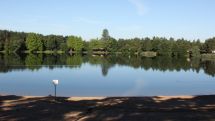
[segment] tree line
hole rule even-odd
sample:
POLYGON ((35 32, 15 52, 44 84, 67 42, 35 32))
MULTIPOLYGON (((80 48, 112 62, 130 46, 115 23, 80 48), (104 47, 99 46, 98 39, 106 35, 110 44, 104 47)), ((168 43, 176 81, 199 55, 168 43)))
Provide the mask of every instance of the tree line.
POLYGON ((215 37, 205 40, 205 42, 201 42, 200 40, 196 40, 190 41, 183 38, 179 39, 159 37, 147 38, 149 37, 143 38, 121 39, 116 39, 110 36, 108 30, 104 29, 102 33, 102 38, 91 39, 90 41, 84 41, 81 37, 75 36, 45 35, 34 33, 17 32, 5 30, 0 30, 0 51, 7 53, 16 53, 25 52, 30 53, 41 52, 55 52, 86 53, 91 53, 95 52, 102 53, 112 53, 135 54, 140 54, 143 52, 150 52, 148 51, 156 52, 160 55, 175 56, 182 56, 187 55, 194 56, 198 56, 202 53, 210 53, 214 52, 215 48, 215 37))

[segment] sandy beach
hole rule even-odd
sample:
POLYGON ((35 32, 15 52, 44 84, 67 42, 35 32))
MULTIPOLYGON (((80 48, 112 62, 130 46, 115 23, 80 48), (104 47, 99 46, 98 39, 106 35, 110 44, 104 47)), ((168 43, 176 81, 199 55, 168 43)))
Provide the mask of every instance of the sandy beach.
POLYGON ((26 96, 0 95, 0 121, 192 121, 215 121, 215 95, 199 96, 167 96, 145 97, 59 97, 55 99, 54 97, 40 97, 26 96))

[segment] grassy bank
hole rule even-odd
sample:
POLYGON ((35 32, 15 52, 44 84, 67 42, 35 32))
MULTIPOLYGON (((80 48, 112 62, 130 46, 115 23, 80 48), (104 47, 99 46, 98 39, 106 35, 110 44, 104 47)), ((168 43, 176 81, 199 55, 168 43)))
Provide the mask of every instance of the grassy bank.
MULTIPOLYGON (((20 53, 31 54, 29 53, 36 54, 80 54, 80 55, 84 54, 87 55, 85 54, 92 55, 104 55, 102 56, 109 55, 135 55, 145 57, 150 57, 163 56, 167 56, 165 55, 158 55, 158 53, 153 51, 147 51, 131 53, 129 52, 125 53, 127 52, 115 52, 99 51, 86 51, 78 52, 74 51, 70 53, 70 52, 58 50, 54 51, 50 50, 45 50, 47 51, 37 51, 33 52, 29 51, 23 51, 20 53)), ((204 60, 215 60, 215 54, 205 53, 206 54, 202 54, 198 56, 194 56, 191 58, 196 58, 204 60)), ((0 51, 0 53, 5 54, 10 54, 12 53, 7 53, 4 51, 0 51)), ((189 55, 184 55, 185 57, 189 57, 189 55)), ((171 55, 170 56, 171 58, 171 55)))
POLYGON ((4 53, 3 54, 7 52, 3 51, 0 51, 0 53, 4 53))
POLYGON ((55 51, 48 50, 44 51, 38 51, 34 52, 26 51, 22 52, 27 54, 31 53, 44 54, 65 54, 67 52, 63 51, 59 51, 61 50, 55 51))
POLYGON ((215 60, 215 54, 202 54, 201 57, 203 60, 215 60))
POLYGON ((146 57, 153 57, 157 56, 157 52, 149 51, 145 51, 147 52, 141 52, 140 55, 146 57))

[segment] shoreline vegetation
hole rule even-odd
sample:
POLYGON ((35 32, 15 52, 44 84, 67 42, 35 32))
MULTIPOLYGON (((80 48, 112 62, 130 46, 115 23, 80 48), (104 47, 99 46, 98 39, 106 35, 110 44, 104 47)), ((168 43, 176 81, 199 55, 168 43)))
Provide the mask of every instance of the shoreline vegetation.
POLYGON ((209 121, 215 120, 215 95, 189 96, 164 96, 142 97, 57 97, 57 98, 50 96, 46 97, 26 96, 0 95, 0 121, 11 121, 9 120, 17 121, 21 120, 24 121, 34 121, 38 120, 53 121, 61 120, 70 121, 108 121, 112 120, 116 121, 120 120, 127 121, 149 121, 165 121, 169 120, 174 121, 188 120, 203 121, 209 121))
POLYGON ((215 37, 205 40, 205 42, 201 42, 199 39, 190 41, 183 38, 179 39, 159 37, 145 38, 120 39, 116 39, 110 36, 108 30, 104 29, 102 33, 102 38, 91 39, 90 41, 84 41, 81 37, 70 35, 72 36, 50 35, 45 35, 34 33, 17 32, 5 30, 0 30, 0 53, 6 53, 4 54, 13 53, 32 53, 55 54, 64 54, 62 53, 71 54, 87 54, 94 55, 92 54, 99 55, 115 54, 132 55, 136 55, 148 57, 161 56, 169 56, 176 57, 174 56, 182 57, 180 56, 191 57, 197 57, 213 59, 215 58, 215 37))
MULTIPOLYGON (((0 51, 1 54, 52 54, 50 55, 57 54, 69 54, 67 53, 67 52, 59 50, 60 51, 56 51, 47 50, 43 51, 37 51, 33 52, 33 53, 29 51, 25 51, 18 53, 8 53, 4 51, 0 51)), ((108 52, 94 52, 90 53, 86 52, 78 53, 80 52, 74 52, 72 53, 68 53, 72 55, 77 54, 84 55, 82 54, 86 55, 89 54, 87 55, 99 56, 114 55, 125 55, 125 53, 119 52, 112 53, 108 52)), ((197 56, 193 56, 195 57, 187 55, 184 57, 191 58, 201 58, 203 60, 215 60, 215 54, 213 53, 204 53, 197 56)), ((163 56, 161 55, 160 55, 156 52, 150 51, 147 51, 139 53, 134 53, 131 55, 136 55, 144 57, 150 57, 163 56)))

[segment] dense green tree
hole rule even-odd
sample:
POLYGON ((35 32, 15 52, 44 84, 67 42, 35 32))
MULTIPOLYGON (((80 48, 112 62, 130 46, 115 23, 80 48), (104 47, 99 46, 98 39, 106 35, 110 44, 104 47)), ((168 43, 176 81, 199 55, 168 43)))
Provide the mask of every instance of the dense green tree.
POLYGON ((29 33, 27 36, 26 41, 26 45, 27 49, 31 52, 34 51, 42 51, 43 49, 43 41, 42 37, 43 39, 42 35, 33 33, 29 33))
POLYGON ((100 39, 91 39, 89 43, 89 46, 90 50, 96 49, 105 48, 105 42, 103 41, 98 40, 100 39))
POLYGON ((71 36, 69 36, 67 40, 67 45, 69 49, 74 49, 75 51, 80 52, 84 47, 84 43, 81 37, 71 36))
POLYGON ((45 50, 56 50, 57 48, 57 43, 56 36, 54 35, 50 35, 45 37, 44 38, 44 44, 45 50))
POLYGON ((19 50, 23 44, 23 41, 21 40, 14 40, 10 42, 10 44, 9 48, 10 52, 15 52, 19 51, 19 50))
POLYGON ((215 50, 215 37, 213 38, 207 39, 205 42, 204 46, 204 50, 209 53, 210 53, 215 50))
POLYGON ((129 40, 119 39, 118 42, 117 47, 118 47, 117 51, 118 49, 118 52, 122 52, 124 54, 129 54, 130 52, 130 47, 129 40))
POLYGON ((190 48, 189 42, 184 40, 183 37, 182 39, 178 39, 173 45, 173 50, 172 48, 173 54, 173 55, 178 56, 188 56, 188 52, 190 48))
POLYGON ((1 52, 3 50, 7 52, 8 53, 12 52, 16 52, 20 50, 24 50, 25 48, 24 49, 25 44, 24 43, 26 36, 26 34, 22 32, 15 32, 9 31, 3 30, 5 31, 0 31, 0 48, 1 52))
POLYGON ((103 30, 101 41, 102 40, 106 41, 109 40, 111 38, 109 34, 109 31, 106 29, 103 30))
POLYGON ((5 39, 4 36, 4 32, 2 31, 0 31, 0 51, 3 51, 4 49, 4 43, 5 39))
POLYGON ((9 44, 10 40, 9 37, 10 39, 10 32, 6 31, 5 30, 3 35, 4 37, 4 49, 8 54, 9 50, 9 48, 10 42, 9 44))
POLYGON ((196 42, 195 40, 192 42, 193 46, 198 46, 198 48, 201 48, 203 44, 201 43, 199 39, 198 38, 196 42))
POLYGON ((10 36, 9 44, 8 49, 9 47, 9 52, 19 52, 17 51, 21 50, 22 47, 24 47, 24 43, 26 38, 26 35, 23 33, 11 33, 10 36))
POLYGON ((66 42, 67 40, 68 39, 63 36, 58 35, 57 37, 56 35, 56 49, 59 50, 63 51, 67 51, 67 43, 66 42))
MULTIPOLYGON (((156 37, 153 37, 151 41, 152 47, 152 51, 153 51, 157 52, 158 50, 159 45, 161 41, 160 38, 156 37)), ((151 38, 146 38, 149 39, 151 38)))
POLYGON ((127 41, 129 42, 126 44, 129 49, 128 51, 133 54, 136 53, 140 53, 142 50, 142 42, 139 38, 135 38, 127 41))
POLYGON ((89 44, 89 42, 85 41, 84 42, 83 47, 84 45, 83 50, 86 51, 90 51, 89 44))
POLYGON ((4 42, 0 37, 0 51, 3 51, 4 50, 3 46, 4 48, 4 42))
POLYGON ((173 46, 171 42, 172 41, 163 40, 165 41, 160 42, 158 49, 158 53, 161 55, 170 56, 172 56, 172 51, 173 47, 172 49, 173 46))
POLYGON ((104 47, 108 52, 112 52, 112 53, 117 51, 117 41, 113 38, 111 38, 107 40, 104 42, 102 42, 100 43, 104 43, 104 47))
POLYGON ((192 46, 191 51, 191 56, 194 57, 199 57, 200 55, 200 48, 197 46, 192 46))
POLYGON ((142 50, 145 51, 151 51, 152 49, 152 44, 150 38, 145 38, 142 43, 142 50))
POLYGON ((65 43, 60 43, 59 50, 66 52, 68 49, 67 44, 65 43))

